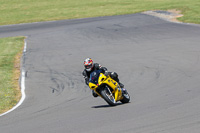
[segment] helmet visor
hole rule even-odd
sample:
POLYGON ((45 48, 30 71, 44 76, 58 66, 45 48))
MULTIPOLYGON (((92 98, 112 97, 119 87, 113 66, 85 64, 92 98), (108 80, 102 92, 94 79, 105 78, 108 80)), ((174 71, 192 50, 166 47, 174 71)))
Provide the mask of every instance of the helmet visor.
POLYGON ((92 68, 92 64, 88 65, 85 65, 85 68, 88 69, 92 68))

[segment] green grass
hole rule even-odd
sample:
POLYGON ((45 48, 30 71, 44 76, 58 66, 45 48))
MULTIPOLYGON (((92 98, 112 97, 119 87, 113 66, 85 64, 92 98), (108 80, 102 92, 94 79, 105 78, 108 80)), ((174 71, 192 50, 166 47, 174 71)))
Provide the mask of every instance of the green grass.
POLYGON ((101 16, 105 16, 118 15, 135 13, 144 11, 157 9, 160 10, 174 9, 178 9, 182 11, 185 16, 179 19, 184 22, 196 23, 200 23, 200 0, 0 0, 0 25, 35 22, 44 21, 57 20, 66 19, 83 18, 101 16))
POLYGON ((16 64, 16 60, 17 56, 19 58, 22 50, 24 37, 13 37, 9 38, 1 38, 0 41, 0 113, 2 113, 11 108, 17 103, 20 98, 20 94, 21 95, 18 87, 19 69, 18 71, 16 70, 20 68, 18 67, 20 66, 16 64))

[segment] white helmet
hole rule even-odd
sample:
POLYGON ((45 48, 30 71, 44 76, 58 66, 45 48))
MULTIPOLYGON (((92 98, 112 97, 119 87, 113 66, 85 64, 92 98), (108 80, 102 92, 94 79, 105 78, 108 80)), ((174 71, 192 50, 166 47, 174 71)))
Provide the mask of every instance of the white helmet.
POLYGON ((84 60, 84 66, 86 70, 87 71, 91 71, 94 65, 93 62, 94 61, 90 58, 88 58, 84 60))

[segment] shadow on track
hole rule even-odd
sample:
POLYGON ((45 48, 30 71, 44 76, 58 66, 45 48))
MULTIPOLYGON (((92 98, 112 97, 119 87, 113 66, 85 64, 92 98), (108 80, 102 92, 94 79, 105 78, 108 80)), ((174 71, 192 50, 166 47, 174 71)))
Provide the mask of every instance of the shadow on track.
POLYGON ((121 105, 123 105, 123 103, 117 103, 116 106, 104 105, 100 105, 90 107, 92 108, 104 108, 115 107, 121 105))

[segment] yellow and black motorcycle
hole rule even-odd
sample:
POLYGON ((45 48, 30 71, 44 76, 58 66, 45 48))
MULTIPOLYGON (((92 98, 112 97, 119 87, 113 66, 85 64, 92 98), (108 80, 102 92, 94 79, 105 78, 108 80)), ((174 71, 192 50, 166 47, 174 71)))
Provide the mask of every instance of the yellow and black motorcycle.
POLYGON ((104 75, 102 72, 102 70, 95 70, 90 74, 89 85, 90 89, 94 90, 97 94, 105 100, 109 105, 113 106, 117 105, 117 102, 120 101, 123 103, 128 103, 130 101, 130 97, 126 89, 120 87, 118 83, 108 75, 109 76, 104 75))

